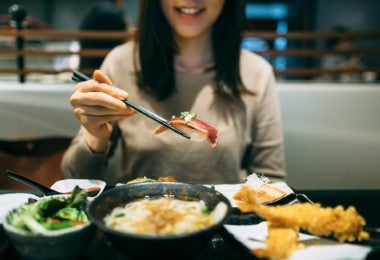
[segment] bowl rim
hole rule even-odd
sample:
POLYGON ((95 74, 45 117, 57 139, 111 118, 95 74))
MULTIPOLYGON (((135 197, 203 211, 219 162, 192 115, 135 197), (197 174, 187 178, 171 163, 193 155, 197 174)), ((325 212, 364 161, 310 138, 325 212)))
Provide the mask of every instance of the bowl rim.
POLYGON ((20 236, 27 237, 36 237, 40 238, 42 237, 49 238, 53 238, 62 236, 76 233, 83 230, 92 225, 92 223, 90 222, 84 224, 79 226, 71 227, 59 230, 46 231, 46 233, 40 234, 31 233, 24 230, 22 230, 13 226, 8 223, 6 220, 3 224, 4 229, 6 233, 12 233, 20 236))
MULTIPOLYGON (((4 229, 7 234, 11 233, 15 234, 19 236, 30 237, 36 237, 40 238, 41 237, 52 238, 61 236, 69 234, 73 234, 82 230, 93 225, 90 220, 82 225, 56 230, 47 230, 46 233, 38 234, 32 233, 18 228, 13 226, 9 223, 9 219, 10 215, 17 211, 21 207, 27 203, 23 203, 8 211, 4 218, 4 220, 2 224, 4 229)), ((67 197, 71 194, 55 194, 53 195, 39 197, 38 196, 36 200, 38 201, 55 197, 67 197)), ((90 201, 87 197, 87 209, 90 201)), ((88 208, 85 213, 88 215, 88 208)))
POLYGON ((0 225, 4 222, 8 213, 14 209, 19 207, 25 203, 27 203, 29 198, 34 199, 39 199, 41 198, 35 195, 35 194, 24 192, 13 192, 15 193, 10 193, 0 194, 0 202, 4 203, 5 202, 9 204, 2 205, 0 206, 0 210, 5 210, 2 212, 0 212, 0 225))
POLYGON ((232 213, 232 207, 230 201, 221 193, 211 188, 198 184, 179 182, 142 182, 123 185, 114 187, 114 188, 105 191, 98 197, 90 202, 88 209, 88 215, 91 223, 93 223, 97 228, 106 233, 110 233, 110 234, 124 237, 128 238, 139 239, 147 241, 163 241, 168 240, 183 239, 188 238, 208 232, 219 228, 225 224, 228 220, 232 213), (212 192, 227 206, 226 211, 222 219, 215 223, 202 229, 190 232, 180 234, 164 235, 144 235, 125 232, 120 231, 110 228, 105 225, 103 220, 99 220, 93 215, 92 210, 101 198, 113 193, 117 190, 121 190, 125 189, 129 187, 142 186, 150 186, 152 185, 183 186, 195 186, 200 189, 208 192, 212 192))

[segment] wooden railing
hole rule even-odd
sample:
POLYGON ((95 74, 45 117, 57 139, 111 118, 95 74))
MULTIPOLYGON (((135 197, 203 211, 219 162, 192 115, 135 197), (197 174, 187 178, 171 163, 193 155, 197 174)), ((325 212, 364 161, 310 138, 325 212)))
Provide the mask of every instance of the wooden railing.
MULTIPOLYGON (((291 32, 284 34, 280 34, 273 32, 261 32, 246 31, 243 37, 253 37, 272 42, 276 39, 283 38, 289 42, 288 47, 282 50, 277 50, 271 47, 263 51, 257 51, 257 53, 272 61, 278 57, 285 57, 286 59, 303 60, 296 67, 288 66, 284 69, 279 69, 275 67, 275 74, 286 76, 313 77, 326 74, 337 75, 348 72, 353 73, 357 73, 370 72, 380 74, 380 44, 370 48, 356 48, 348 50, 337 50, 325 48, 323 43, 329 39, 336 38, 354 40, 375 41, 380 42, 380 31, 370 31, 344 32, 340 33, 332 32, 291 32), (344 56, 371 57, 371 59, 376 61, 373 66, 360 68, 322 68, 315 60, 331 55, 344 56)), ((46 30, 30 30, 0 29, 0 43, 2 39, 14 40, 21 39, 26 43, 25 48, 17 50, 16 45, 9 47, 5 47, 0 44, 0 64, 0 74, 27 75, 31 73, 56 74, 70 70, 70 68, 65 69, 40 68, 37 66, 27 66, 20 68, 11 64, 6 67, 3 60, 38 57, 46 57, 78 55, 81 57, 94 57, 105 56, 111 49, 82 49, 77 51, 63 50, 50 50, 35 48, 34 49, 28 48, 28 42, 35 41, 47 42, 58 41, 74 41, 82 39, 95 39, 99 40, 120 39, 127 40, 133 36, 133 31, 120 31, 116 32, 104 31, 68 31, 46 30)), ((85 72, 89 72, 87 68, 80 69, 85 72)))
MULTIPOLYGON (((44 41, 48 42, 59 41, 72 41, 84 39, 95 39, 100 41, 114 39, 128 40, 133 35, 133 31, 113 31, 115 32, 107 31, 68 31, 46 30, 25 30, 19 31, 11 29, 0 29, 0 41, 2 37, 7 37, 13 39, 23 39, 26 43, 29 41, 44 41)), ((111 50, 106 48, 100 49, 83 49, 76 51, 64 50, 54 51, 42 49, 28 49, 28 47, 21 49, 17 49, 15 44, 14 48, 8 49, 0 49, 0 59, 12 57, 15 59, 22 57, 24 58, 29 57, 46 57, 78 55, 81 57, 95 57, 104 56, 111 50)), ((11 74, 26 75, 32 73, 56 74, 70 70, 68 69, 63 69, 59 70, 33 67, 17 68, 8 67, 10 68, 0 68, 0 74, 11 74)), ((83 67, 82 71, 86 71, 87 69, 83 67)))
POLYGON ((304 62, 304 67, 288 67, 284 70, 276 70, 276 74, 281 75, 289 75, 316 76, 328 74, 337 75, 345 73, 355 73, 372 72, 378 74, 380 73, 380 31, 366 31, 344 32, 336 32, 332 31, 324 32, 308 32, 300 31, 298 32, 289 32, 285 34, 280 34, 273 32, 245 32, 245 37, 256 37, 268 41, 273 41, 278 38, 283 38, 297 46, 281 50, 269 49, 258 53, 266 57, 272 58, 281 56, 297 58, 310 58, 313 62, 304 62), (316 61, 328 56, 340 56, 351 57, 353 56, 361 58, 370 56, 372 59, 376 59, 376 65, 370 67, 344 68, 324 68, 314 61, 316 61), (355 48, 343 50, 335 49, 324 47, 326 42, 331 39, 342 40, 347 40, 352 42, 361 41, 377 42, 377 44, 371 44, 372 48, 355 48))

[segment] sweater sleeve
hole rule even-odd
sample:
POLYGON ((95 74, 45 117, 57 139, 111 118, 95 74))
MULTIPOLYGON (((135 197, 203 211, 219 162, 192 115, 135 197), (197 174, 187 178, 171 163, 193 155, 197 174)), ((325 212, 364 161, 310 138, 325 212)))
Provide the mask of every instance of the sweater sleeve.
POLYGON ((107 163, 107 152, 103 153, 94 153, 88 146, 85 139, 84 134, 85 129, 81 127, 81 129, 78 133, 73 139, 70 145, 64 154, 61 163, 61 169, 63 174, 65 178, 77 178, 100 179, 104 179, 107 163))
MULTIPOLYGON (((64 154, 61 163, 61 170, 65 178, 78 178, 97 179, 106 181, 109 184, 115 184, 117 176, 123 169, 119 167, 120 161, 118 156, 114 155, 121 151, 115 151, 122 148, 120 146, 120 130, 117 124, 115 124, 110 140, 109 149, 104 153, 94 153, 87 145, 84 134, 86 130, 82 126, 78 133, 73 139, 70 145, 64 154), (114 167, 118 167, 121 169, 116 172, 114 167)), ((101 67, 102 72, 112 79, 112 73, 115 57, 121 56, 117 54, 120 48, 115 47, 106 57, 101 67)))
POLYGON ((253 123, 252 139, 247 166, 249 173, 253 173, 263 174, 274 180, 285 178, 285 163, 283 141, 282 125, 279 101, 275 86, 275 80, 273 72, 269 73, 267 76, 265 86, 258 104, 255 119, 253 123))
POLYGON ((61 163, 61 170, 65 178, 76 178, 97 179, 105 181, 109 185, 115 185, 120 177, 125 173, 125 166, 123 163, 122 156, 125 156, 125 152, 123 148, 123 142, 118 124, 115 124, 113 132, 110 138, 110 143, 106 153, 94 153, 88 146, 85 139, 84 134, 85 129, 82 127, 75 138, 74 137, 69 147, 64 154, 61 163))

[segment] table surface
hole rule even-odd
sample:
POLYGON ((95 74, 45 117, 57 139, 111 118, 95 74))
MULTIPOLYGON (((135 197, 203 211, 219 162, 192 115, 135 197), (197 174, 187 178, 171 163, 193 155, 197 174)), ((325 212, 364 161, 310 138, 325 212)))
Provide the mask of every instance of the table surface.
MULTIPOLYGON (((371 234, 370 241, 363 243, 372 247, 371 256, 367 259, 380 259, 380 220, 379 216, 380 208, 380 190, 304 190, 296 192, 305 194, 315 202, 321 203, 324 206, 334 206, 339 204, 344 206, 349 205, 354 205, 367 221, 366 227, 377 229, 377 231, 371 234)), ((248 249, 245 247, 224 229, 221 229, 210 241, 206 248, 197 255, 194 259, 257 259, 250 254, 248 249)), ((79 259, 99 259, 106 256, 115 259, 126 259, 110 242, 106 240, 100 231, 97 231, 97 234, 86 252, 81 255, 79 259)), ((236 209, 234 209, 229 223, 234 225, 239 224, 245 225, 250 224, 257 224, 263 220, 252 213, 248 214, 242 214, 236 209)), ((11 244, 9 245, 0 257, 3 259, 20 259, 20 257, 11 244)), ((17 190, 0 190, 0 194, 23 192, 37 193, 33 191, 17 190)))
POLYGON ((29 84, 25 85, 13 84, 0 84, 0 117, 2 124, 0 131, 0 139, 11 141, 53 137, 59 137, 72 138, 77 132, 80 126, 79 122, 72 112, 72 108, 68 100, 74 89, 74 83, 72 84, 59 85, 47 84, 29 84))

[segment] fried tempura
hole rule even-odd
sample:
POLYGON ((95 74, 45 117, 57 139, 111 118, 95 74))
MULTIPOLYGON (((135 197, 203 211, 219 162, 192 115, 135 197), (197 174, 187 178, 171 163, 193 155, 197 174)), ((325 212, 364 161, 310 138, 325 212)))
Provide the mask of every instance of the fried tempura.
POLYGON ((290 228, 268 228, 268 236, 266 240, 266 248, 260 248, 252 250, 253 254, 260 258, 283 259, 290 257, 293 251, 298 248, 302 248, 304 246, 298 242, 298 230, 290 228))
POLYGON ((282 258, 280 256, 290 255, 297 246, 297 241, 289 238, 289 244, 285 244, 284 237, 291 237, 291 233, 295 230, 303 229, 314 235, 320 236, 322 235, 327 236, 333 234, 336 239, 340 242, 357 240, 360 241, 369 239, 369 234, 362 230, 365 224, 365 220, 356 210, 352 205, 345 210, 341 205, 334 208, 328 207, 323 207, 319 204, 301 203, 297 203, 289 205, 273 206, 264 205, 258 202, 256 198, 256 192, 247 186, 242 186, 240 190, 234 195, 234 199, 238 201, 238 207, 243 212, 253 212, 267 220, 269 236, 267 240, 267 248, 253 251, 258 257, 268 257, 270 253, 271 258, 282 258), (280 248, 275 243, 282 244, 280 248))
POLYGON ((268 206, 258 203, 255 198, 255 191, 243 185, 241 189, 238 193, 240 195, 233 197, 240 202, 238 202, 238 206, 242 212, 254 212, 271 223, 272 225, 280 227, 301 228, 306 230, 313 235, 329 235, 333 233, 336 239, 340 242, 357 240, 360 241, 369 239, 369 234, 363 230, 365 223, 365 221, 363 217, 357 213, 355 207, 351 206, 345 210, 341 205, 334 208, 328 207, 323 207, 319 204, 301 203, 297 203, 289 205, 272 206, 268 206))

